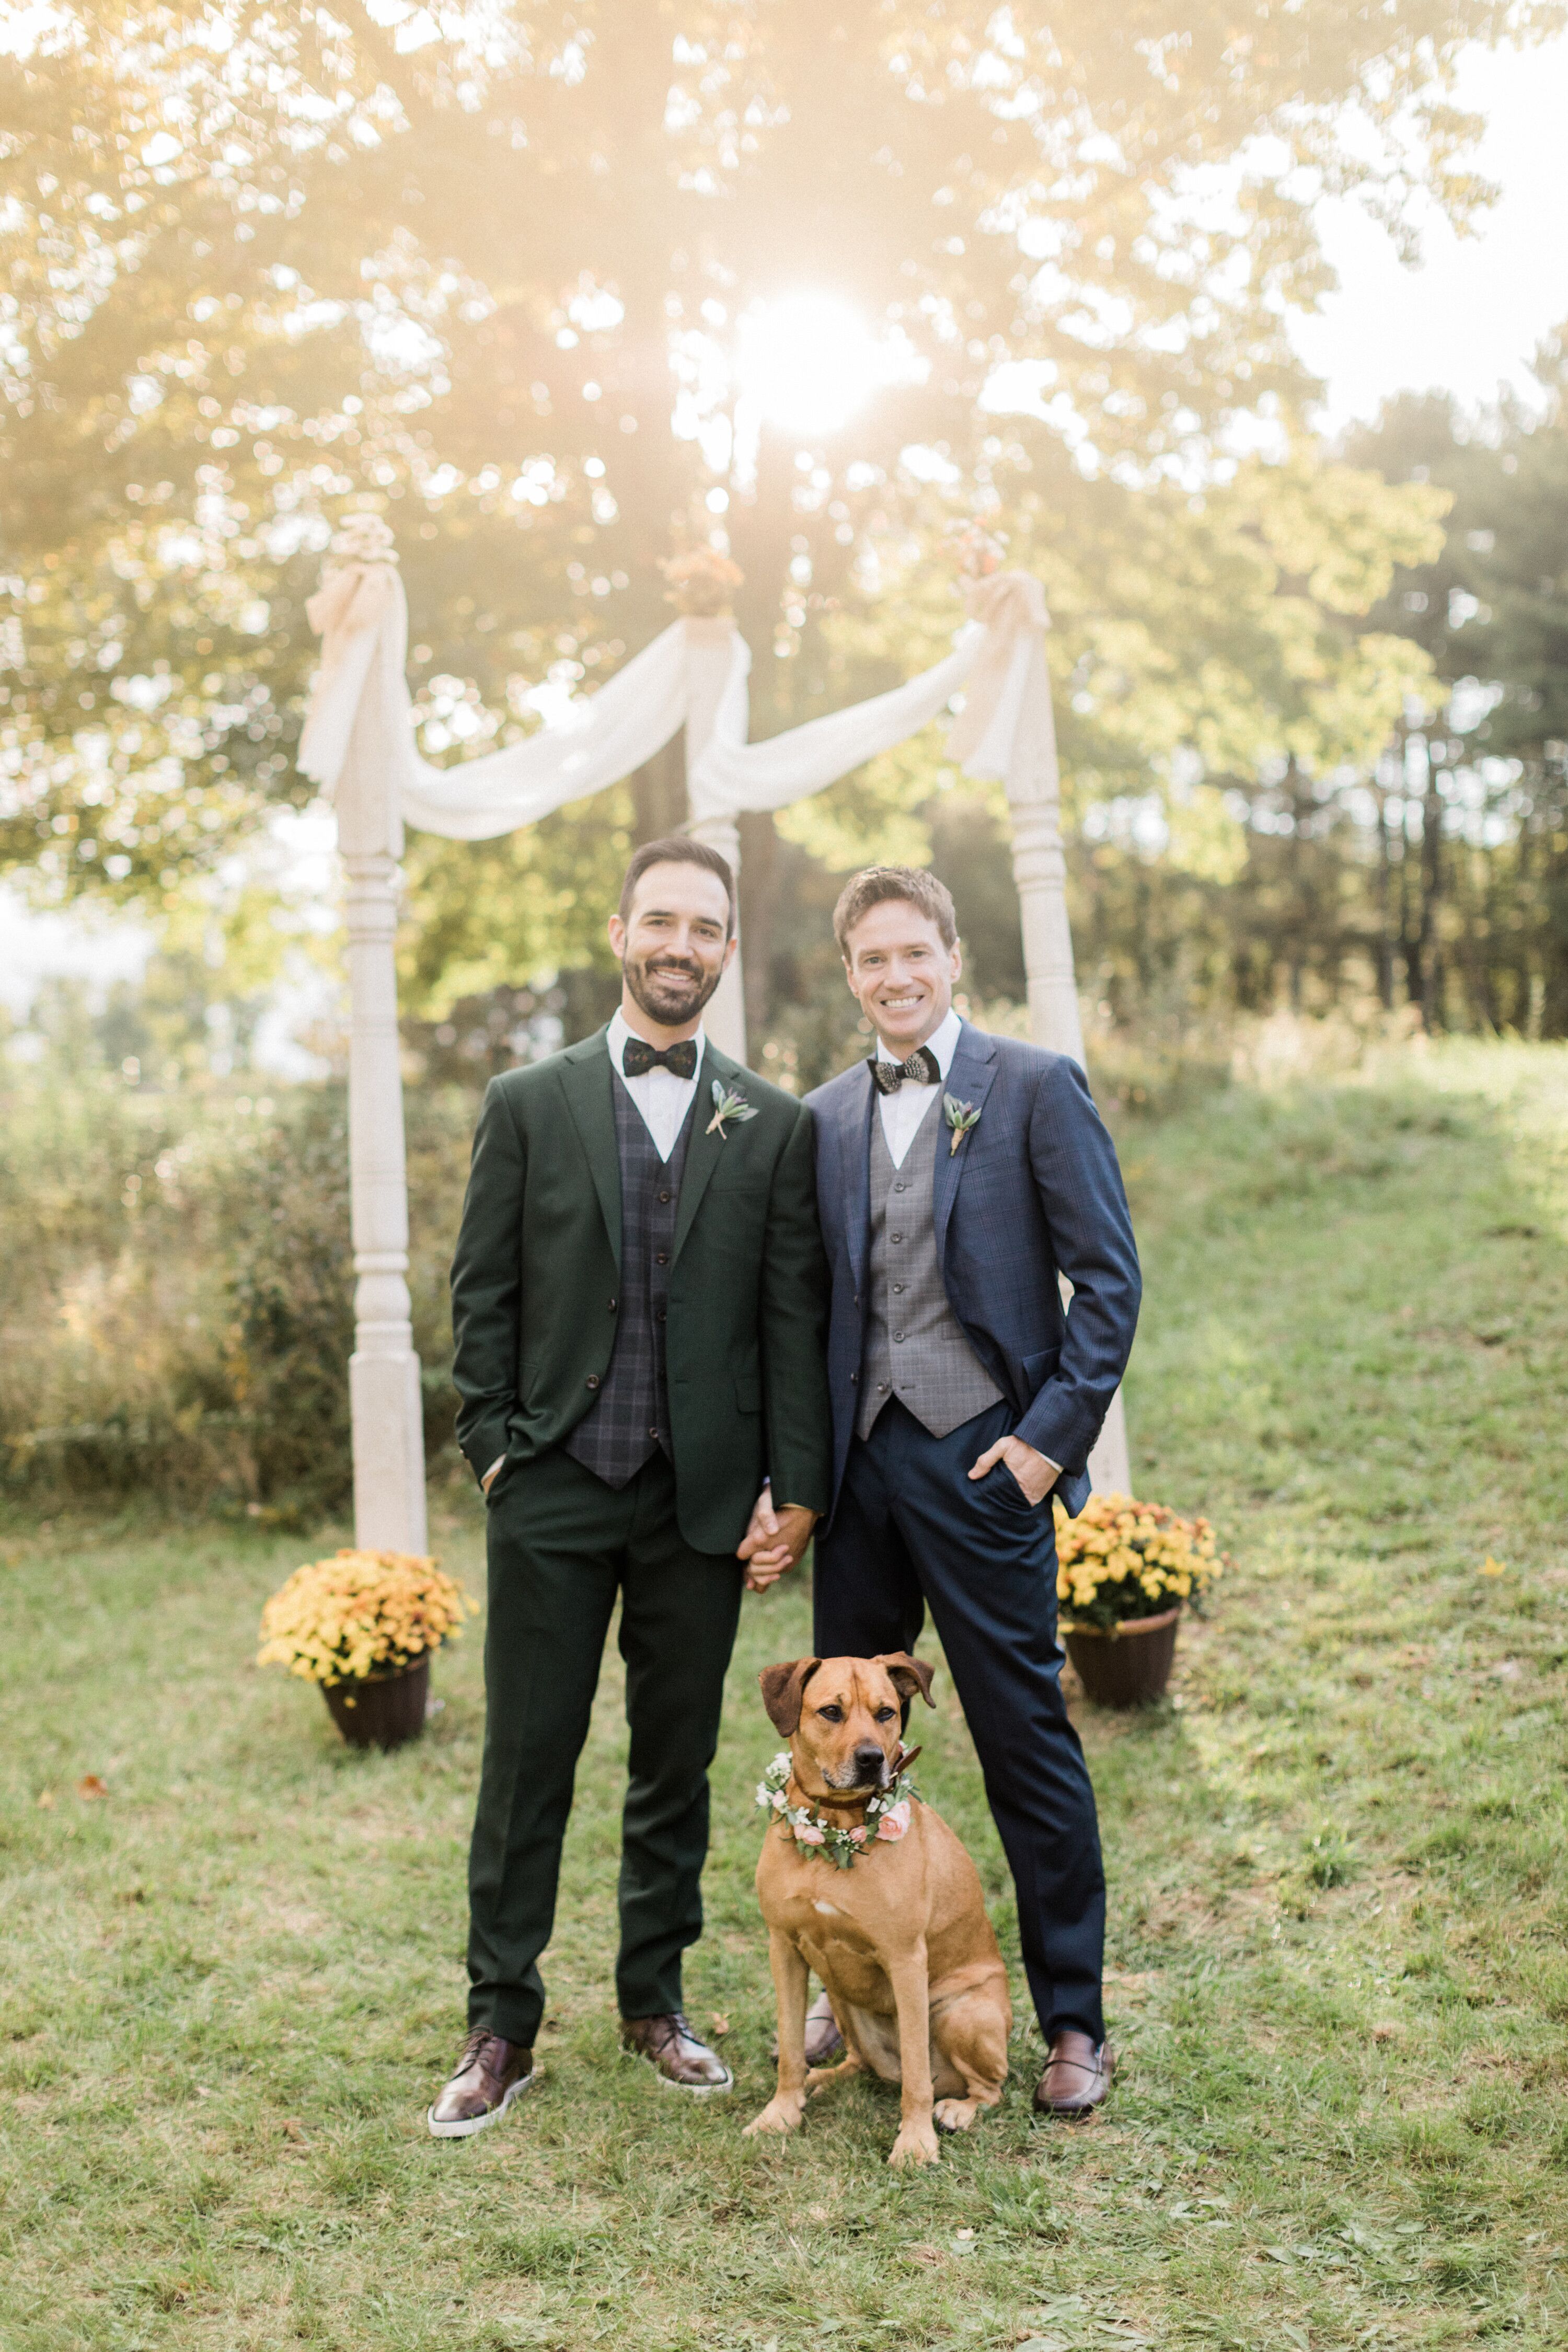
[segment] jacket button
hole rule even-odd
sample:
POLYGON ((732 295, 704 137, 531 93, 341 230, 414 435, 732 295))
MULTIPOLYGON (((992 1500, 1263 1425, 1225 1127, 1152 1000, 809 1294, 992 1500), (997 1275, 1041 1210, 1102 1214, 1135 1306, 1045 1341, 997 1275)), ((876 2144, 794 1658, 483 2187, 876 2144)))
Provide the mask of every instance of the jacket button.
POLYGON ((858 1384, 858 1371, 855 1371, 850 1374, 851 1384, 858 1384))
POLYGON ((607 1303, 609 1311, 616 1312, 617 1308, 617 1301, 616 1297, 612 1297, 607 1303))
POLYGON ((590 1375, 586 1377, 585 1386, 590 1391, 596 1391, 601 1384, 599 1375, 590 1375))

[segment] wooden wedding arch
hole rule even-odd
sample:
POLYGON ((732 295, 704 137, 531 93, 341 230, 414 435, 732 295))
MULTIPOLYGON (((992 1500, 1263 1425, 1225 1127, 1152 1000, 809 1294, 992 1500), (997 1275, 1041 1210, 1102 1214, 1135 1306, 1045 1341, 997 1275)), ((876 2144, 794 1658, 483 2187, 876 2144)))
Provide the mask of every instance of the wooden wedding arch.
MULTIPOLYGON (((1060 836, 1058 773, 1045 635, 1049 622, 1039 584, 1026 573, 993 569, 963 583, 968 619, 948 657, 894 690, 753 745, 747 740, 749 652, 723 604, 734 572, 725 558, 701 553, 681 566, 681 615, 558 726, 449 770, 433 769, 418 756, 405 674, 407 613, 392 534, 377 517, 355 516, 334 539, 321 589, 308 608, 323 646, 300 751, 300 767, 332 798, 346 877, 351 1025, 349 1108, 356 1341, 350 1366, 356 1542, 363 1548, 424 1553, 426 1529, 420 1369, 411 1329, 405 1158, 394 951, 405 824, 467 840, 496 836, 621 781, 684 728, 689 831, 740 866, 739 815, 784 806, 819 790, 925 726, 963 693, 947 751, 968 777, 1003 781, 1009 806, 1033 1039, 1083 1061, 1060 836)), ((744 998, 738 956, 710 1006, 706 1023, 717 1045, 745 1060, 744 998)), ((1098 1489, 1129 1491, 1127 1440, 1120 1394, 1089 1466, 1098 1489)))

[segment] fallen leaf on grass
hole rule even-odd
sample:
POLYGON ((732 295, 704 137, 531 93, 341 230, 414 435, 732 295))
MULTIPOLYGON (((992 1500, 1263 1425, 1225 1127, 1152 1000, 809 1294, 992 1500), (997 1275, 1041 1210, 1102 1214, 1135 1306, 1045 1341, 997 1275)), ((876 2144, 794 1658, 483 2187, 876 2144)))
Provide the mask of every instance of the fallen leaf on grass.
POLYGON ((306 2137, 303 2126, 300 2119, 289 2118, 284 2120, 281 2129, 285 2137, 293 2143, 303 2146, 306 2142, 306 2137))
POLYGON ((930 2267, 940 2267, 944 2265, 948 2258, 942 2251, 928 2243, 918 2243, 907 2246, 903 2251, 907 2258, 930 2267))
POLYGON ((1380 2023, 1372 2028, 1372 2038, 1374 2042, 1386 2043, 1395 2038, 1396 2029, 1393 2024, 1380 2023))
POLYGON ((36 1801, 37 1809, 50 1810, 55 1807, 57 1801, 54 1790, 46 1788, 38 1792, 36 1801))
POLYGON ((107 1783, 96 1773, 88 1773, 78 1781, 76 1792, 80 1800, 87 1801, 106 1799, 110 1793, 107 1783))
POLYGON ((1501 1577, 1508 1572, 1506 1565, 1489 1554, 1479 1571, 1482 1576, 1492 1578, 1501 1577))
POLYGON ((731 2032, 731 2023, 729 2018, 722 2013, 713 2012, 710 2017, 710 2028, 715 2039, 721 2039, 731 2032))

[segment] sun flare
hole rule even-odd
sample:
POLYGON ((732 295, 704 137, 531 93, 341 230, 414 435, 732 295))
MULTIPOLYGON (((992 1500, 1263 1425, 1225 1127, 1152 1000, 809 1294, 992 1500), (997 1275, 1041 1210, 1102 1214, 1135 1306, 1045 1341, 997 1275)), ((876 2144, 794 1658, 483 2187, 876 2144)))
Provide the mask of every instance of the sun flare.
POLYGON ((873 333, 862 315, 844 298, 801 290, 756 307, 741 318, 737 374, 742 396, 767 423, 808 433, 837 430, 886 385, 918 380, 920 370, 913 352, 903 336, 873 333))

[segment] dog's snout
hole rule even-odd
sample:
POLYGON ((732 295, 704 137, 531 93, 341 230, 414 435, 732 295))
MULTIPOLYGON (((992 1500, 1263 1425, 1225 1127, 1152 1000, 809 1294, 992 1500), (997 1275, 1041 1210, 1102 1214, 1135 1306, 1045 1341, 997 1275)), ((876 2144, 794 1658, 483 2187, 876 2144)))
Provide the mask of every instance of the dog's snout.
POLYGON ((885 1771, 885 1759, 881 1748, 875 1743, 866 1742, 858 1745, 854 1753, 855 1765, 861 1782, 881 1783, 885 1771))

